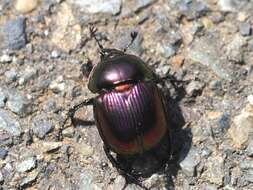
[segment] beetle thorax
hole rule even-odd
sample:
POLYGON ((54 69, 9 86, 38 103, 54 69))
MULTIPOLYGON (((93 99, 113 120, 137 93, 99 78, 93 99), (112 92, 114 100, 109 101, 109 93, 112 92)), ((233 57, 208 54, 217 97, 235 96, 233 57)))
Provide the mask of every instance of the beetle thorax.
POLYGON ((137 83, 138 81, 142 81, 146 79, 150 79, 154 78, 154 74, 153 71, 148 68, 142 60, 137 57, 133 55, 130 55, 125 54, 117 56, 116 56, 112 58, 109 58, 97 64, 93 69, 89 78, 88 88, 93 92, 100 92, 106 90, 114 89, 116 86, 120 86, 119 89, 123 88, 123 89, 128 87, 125 84, 132 83, 137 83), (125 85, 123 86, 120 85, 123 84, 125 85))

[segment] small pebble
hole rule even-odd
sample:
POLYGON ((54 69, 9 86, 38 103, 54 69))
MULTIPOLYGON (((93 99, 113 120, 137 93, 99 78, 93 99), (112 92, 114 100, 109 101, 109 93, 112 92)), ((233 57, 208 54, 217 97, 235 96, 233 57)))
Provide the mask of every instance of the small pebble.
POLYGON ((213 156, 208 158, 208 160, 205 164, 205 165, 207 168, 206 172, 205 170, 206 179, 212 183, 220 186, 221 185, 223 184, 223 180, 225 175, 224 166, 224 158, 220 155, 216 155, 218 156, 213 156))
POLYGON ((20 84, 18 85, 23 85, 31 80, 37 76, 38 72, 38 70, 36 68, 32 67, 28 66, 30 67, 25 68, 20 74, 20 78, 18 82, 20 84))
POLYGON ((69 153, 70 149, 70 146, 68 145, 63 145, 61 148, 61 152, 63 153, 64 157, 64 161, 68 162, 69 160, 69 155, 70 151, 69 153))
POLYGON ((3 159, 1 160, 5 159, 8 153, 9 152, 5 149, 0 147, 0 159, 3 159))
POLYGON ((74 136, 74 132, 75 132, 73 128, 71 127, 69 127, 67 128, 62 131, 62 135, 65 137, 73 138, 72 137, 74 136))
POLYGON ((218 3, 218 5, 221 11, 226 12, 236 12, 238 10, 237 7, 238 9, 237 4, 238 6, 237 0, 219 0, 218 3))
POLYGON ((248 102, 253 106, 253 95, 249 95, 247 98, 248 102))
POLYGON ((210 184, 206 185, 205 186, 203 189, 204 190, 217 190, 217 188, 213 185, 208 185, 210 184))
MULTIPOLYGON (((199 152, 198 152, 197 148, 193 147, 191 147, 191 148, 187 155, 184 159, 184 160, 180 162, 180 166, 185 174, 188 176, 196 176, 196 166, 199 164, 200 160, 199 152)), ((183 156, 185 153, 186 152, 183 152, 183 156)))
POLYGON ((11 135, 6 131, 2 130, 1 132, 0 130, 0 146, 2 147, 7 146, 11 146, 13 143, 13 138, 11 138, 11 135))
POLYGON ((79 6, 84 12, 93 14, 100 13, 106 13, 110 14, 115 15, 119 13, 121 9, 121 0, 106 0, 108 1, 100 0, 84 0, 86 1, 80 0, 76 0, 72 2, 79 6))
POLYGON ((82 94, 81 90, 82 91, 81 87, 79 86, 74 86, 71 90, 71 96, 74 97, 80 96, 82 94))
POLYGON ((36 180, 38 175, 39 175, 39 172, 37 171, 32 171, 34 172, 30 172, 25 178, 24 177, 20 183, 20 186, 23 188, 28 185, 32 183, 36 180))
POLYGON ((61 92, 65 90, 66 86, 66 85, 63 79, 63 76, 58 76, 56 80, 55 78, 54 82, 53 80, 49 86, 50 89, 55 93, 56 93, 56 94, 61 92))
POLYGON ((114 190, 124 189, 123 188, 126 182, 125 178, 123 176, 119 175, 115 180, 114 182, 113 189, 114 190))
POLYGON ((246 151, 248 156, 253 157, 253 139, 251 139, 248 144, 246 151))
POLYGON ((244 59, 242 51, 242 48, 247 45, 247 41, 245 37, 244 37, 239 34, 235 34, 231 40, 227 44, 226 49, 228 57, 228 59, 236 63, 242 63, 244 59))
POLYGON ((12 61, 12 57, 11 56, 7 54, 3 54, 0 58, 0 63, 11 63, 12 61))
POLYGON ((31 170, 35 168, 36 166, 36 161, 37 161, 35 157, 32 157, 28 158, 25 160, 17 164, 17 168, 16 166, 17 171, 23 173, 31 170))
POLYGON ((180 0, 176 8, 178 11, 179 12, 189 20, 197 19, 198 18, 205 14, 209 9, 207 4, 203 1, 189 0, 180 0))
POLYGON ((249 160, 243 159, 245 160, 241 160, 239 165, 241 170, 244 170, 253 169, 253 160, 249 160))
POLYGON ((212 154, 212 151, 206 147, 204 147, 201 153, 201 156, 207 158, 212 154))
POLYGON ((200 94, 201 94, 203 87, 204 89, 204 84, 198 81, 192 81, 187 85, 186 89, 186 93, 191 97, 194 97, 200 94))
POLYGON ((222 83, 222 81, 220 80, 212 80, 209 85, 209 88, 216 94, 214 95, 219 95, 220 96, 224 94, 222 83))
POLYGON ((0 129, 2 129, 8 132, 12 135, 16 136, 20 136, 21 132, 21 129, 20 124, 16 118, 8 112, 4 110, 0 109, 0 129))
POLYGON ((86 171, 80 174, 79 181, 79 186, 80 186, 79 190, 85 190, 92 189, 92 186, 94 178, 94 172, 90 171, 87 171, 86 169, 86 171))
POLYGON ((42 123, 38 122, 40 123, 34 123, 35 127, 33 129, 34 134, 41 139, 44 139, 47 134, 53 130, 53 126, 52 124, 48 122, 42 123))
POLYGON ((163 56, 166 58, 170 58, 171 56, 175 55, 176 51, 176 49, 173 45, 169 44, 161 44, 159 43, 157 47, 157 52, 158 52, 163 56))
POLYGON ((58 151, 60 149, 62 145, 62 143, 58 142, 43 142, 43 144, 41 144, 41 147, 44 153, 50 153, 58 151))
POLYGON ((239 28, 241 35, 246 36, 250 35, 251 33, 251 28, 250 24, 246 22, 243 22, 239 24, 239 28))
POLYGON ((15 50, 23 48, 26 44, 25 24, 25 18, 21 17, 17 18, 18 19, 8 21, 4 26, 3 30, 4 38, 4 42, 5 48, 9 49, 13 49, 15 50))
POLYGON ((238 148, 243 148, 245 144, 248 140, 250 136, 253 132, 253 115, 249 109, 248 111, 245 107, 245 109, 243 109, 241 113, 234 118, 233 121, 234 124, 229 128, 228 132, 233 141, 235 146, 238 148))
POLYGON ((60 57, 60 53, 56 50, 53 50, 51 53, 51 57, 54 58, 59 58, 60 57))
POLYGON ((0 184, 4 182, 4 178, 2 174, 2 172, 0 172, 0 184))
POLYGON ((4 73, 6 78, 7 78, 8 81, 12 82, 16 80, 17 79, 17 75, 18 75, 15 69, 11 68, 13 69, 7 71, 4 73))
POLYGON ((245 173, 245 178, 248 182, 253 183, 253 169, 249 169, 251 170, 247 170, 245 173))
POLYGON ((242 22, 246 21, 246 20, 248 17, 247 13, 243 11, 242 11, 238 13, 237 18, 238 21, 242 22))
POLYGON ((56 100, 52 99, 48 99, 47 102, 46 100, 43 106, 43 110, 45 110, 47 112, 52 112, 53 110, 53 112, 57 110, 58 109, 57 105, 56 100))
POLYGON ((26 13, 30 12, 36 8, 38 6, 39 0, 17 0, 15 6, 16 10, 21 13, 26 13))
POLYGON ((8 97, 8 94, 5 89, 1 88, 0 89, 0 108, 3 108, 4 107, 8 97))
POLYGON ((32 130, 28 130, 28 132, 27 130, 23 137, 24 141, 25 141, 26 145, 31 145, 33 143, 33 139, 32 130))
POLYGON ((24 95, 15 90, 13 90, 9 92, 9 97, 7 102, 6 105, 8 109, 22 117, 23 117, 31 113, 32 109, 32 102, 24 95))
POLYGON ((229 114, 228 113, 224 113, 217 119, 217 123, 218 131, 216 132, 220 131, 218 132, 222 132, 226 130, 230 127, 230 119, 231 119, 229 114))

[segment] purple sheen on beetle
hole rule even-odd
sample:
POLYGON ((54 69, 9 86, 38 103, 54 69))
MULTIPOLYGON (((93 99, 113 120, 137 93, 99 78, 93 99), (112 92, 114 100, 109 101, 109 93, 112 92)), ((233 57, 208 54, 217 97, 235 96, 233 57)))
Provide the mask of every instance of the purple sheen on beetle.
POLYGON ((123 153, 128 154, 143 152, 157 145, 164 135, 165 137, 167 130, 167 125, 165 112, 162 101, 162 97, 159 95, 159 91, 156 85, 151 82, 139 82, 135 84, 129 84, 129 89, 121 91, 113 90, 100 95, 95 102, 94 107, 95 118, 96 118, 98 129, 103 140, 112 150, 119 154, 123 153))

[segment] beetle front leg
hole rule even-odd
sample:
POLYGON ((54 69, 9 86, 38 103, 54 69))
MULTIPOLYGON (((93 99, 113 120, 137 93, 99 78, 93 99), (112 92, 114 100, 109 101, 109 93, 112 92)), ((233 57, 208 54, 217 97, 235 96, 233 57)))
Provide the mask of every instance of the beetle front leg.
POLYGON ((148 188, 141 184, 141 183, 137 178, 130 174, 127 170, 123 168, 119 162, 111 155, 110 150, 104 143, 103 149, 104 147, 104 151, 108 159, 109 159, 113 166, 114 167, 118 170, 120 174, 121 174, 125 177, 126 181, 126 182, 123 188, 121 189, 124 190, 129 182, 130 181, 131 181, 135 184, 139 186, 145 190, 149 190, 148 188))
POLYGON ((77 110, 81 108, 82 107, 90 105, 93 105, 93 98, 89 98, 91 99, 87 99, 80 103, 76 105, 69 109, 68 114, 67 112, 67 116, 63 123, 60 127, 59 130, 58 139, 61 140, 62 140, 63 136, 62 138, 62 132, 64 129, 64 127, 66 123, 69 120, 67 119, 71 119, 71 124, 74 124, 74 116, 77 110))
POLYGON ((69 109, 68 113, 67 114, 67 118, 64 120, 63 125, 64 127, 68 119, 71 119, 71 124, 74 124, 74 116, 76 112, 76 111, 85 106, 92 105, 93 105, 93 98, 89 98, 91 99, 87 99, 80 103, 76 105, 69 109))

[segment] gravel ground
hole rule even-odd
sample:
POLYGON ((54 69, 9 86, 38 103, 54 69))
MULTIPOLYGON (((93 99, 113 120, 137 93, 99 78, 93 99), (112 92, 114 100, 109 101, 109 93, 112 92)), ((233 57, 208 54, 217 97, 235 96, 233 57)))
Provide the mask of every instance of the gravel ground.
MULTIPOLYGON (((253 23, 253 0, 91 0, 0 0, 0 79, 0 190, 28 189, 49 190, 75 189, 82 190, 118 190, 124 186, 125 180, 110 163, 103 152, 102 143, 94 123, 92 106, 78 111, 76 118, 85 121, 75 127, 70 126, 62 131, 63 138, 59 138, 59 130, 65 118, 68 108, 88 97, 94 96, 87 88, 88 76, 84 69, 99 62, 98 48, 94 40, 90 38, 88 27, 91 22, 98 28, 98 38, 105 47, 123 48, 129 43, 131 31, 137 31, 139 35, 128 52, 139 56, 162 77, 169 73, 181 82, 173 86, 168 79, 162 86, 167 99, 174 152, 174 160, 168 163, 165 168, 143 179, 143 183, 151 189, 200 190, 253 190, 253 39, 252 35, 253 23)), ((126 189, 140 189, 137 185, 131 184, 126 189)))

